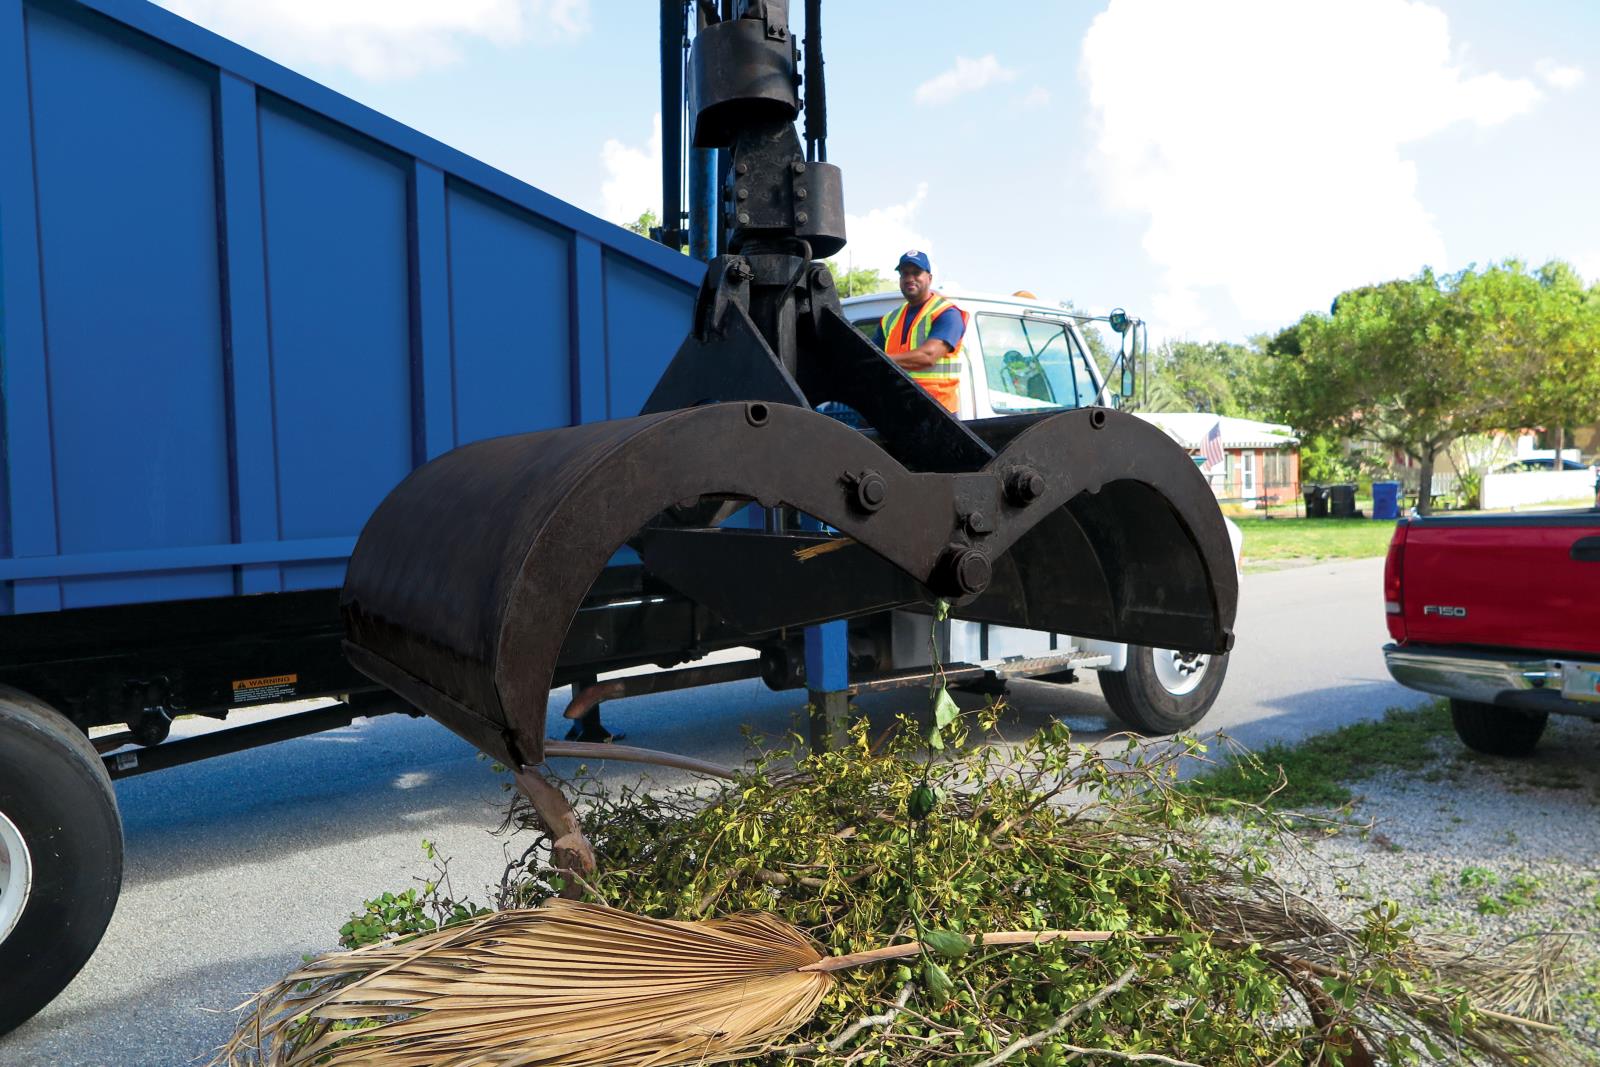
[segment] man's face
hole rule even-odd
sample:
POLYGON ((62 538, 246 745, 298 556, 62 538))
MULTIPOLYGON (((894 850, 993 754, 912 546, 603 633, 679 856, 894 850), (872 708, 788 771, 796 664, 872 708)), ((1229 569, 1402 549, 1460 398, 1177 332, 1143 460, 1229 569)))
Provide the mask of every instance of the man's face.
POLYGON ((900 290, 907 301, 913 304, 919 303, 927 297, 931 287, 931 274, 913 265, 908 264, 899 268, 899 278, 900 290))

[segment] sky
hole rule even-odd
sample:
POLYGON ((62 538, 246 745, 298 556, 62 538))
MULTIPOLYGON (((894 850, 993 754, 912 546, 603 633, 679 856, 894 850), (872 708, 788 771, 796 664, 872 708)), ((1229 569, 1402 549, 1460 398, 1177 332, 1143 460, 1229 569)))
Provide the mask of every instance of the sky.
MULTIPOLYGON (((932 255, 936 286, 1007 293, 1022 288, 1096 312, 1120 306, 1150 322, 1153 337, 1242 340, 1326 308, 1339 291, 1432 268, 1441 273, 1514 257, 1534 264, 1561 257, 1600 282, 1600 118, 1600 5, 1588 0, 1206 0, 1072 0, 904 5, 838 0, 824 6, 831 161, 843 167, 849 245, 839 259, 891 273, 900 252, 917 247, 932 255)), ((573 204, 619 223, 660 208, 657 5, 641 0, 161 0, 170 9, 573 204)))

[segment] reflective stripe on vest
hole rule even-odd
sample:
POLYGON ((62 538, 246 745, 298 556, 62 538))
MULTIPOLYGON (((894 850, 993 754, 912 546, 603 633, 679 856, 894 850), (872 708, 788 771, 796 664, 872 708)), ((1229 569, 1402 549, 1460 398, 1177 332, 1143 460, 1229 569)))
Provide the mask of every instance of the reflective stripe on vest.
POLYGON ((918 370, 905 370, 909 377, 953 413, 959 413, 959 394, 963 363, 964 336, 968 321, 967 313, 938 294, 931 294, 921 306, 902 340, 900 330, 909 305, 903 303, 880 321, 885 343, 884 351, 891 356, 915 350, 928 340, 934 321, 946 310, 955 308, 963 320, 963 338, 953 349, 930 367, 918 370))

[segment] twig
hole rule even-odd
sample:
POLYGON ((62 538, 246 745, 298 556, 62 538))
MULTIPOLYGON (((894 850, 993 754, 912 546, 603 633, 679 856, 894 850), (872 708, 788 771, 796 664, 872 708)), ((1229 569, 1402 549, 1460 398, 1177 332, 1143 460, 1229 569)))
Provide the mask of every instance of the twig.
POLYGON ((1045 1029, 1011 1043, 994 1056, 981 1062, 977 1067, 993 1067, 1008 1060, 1017 1053, 1035 1047, 1058 1034, 1085 1012, 1091 1010, 1126 986, 1138 972, 1136 966, 1130 966, 1112 982, 1087 999, 1075 1005, 1060 1015, 1045 1029))
POLYGON ((547 740, 544 746, 545 757, 557 757, 642 763, 656 765, 729 780, 736 780, 739 772, 735 768, 689 757, 650 749, 606 743, 547 740))
MULTIPOLYGON (((982 946, 1034 946, 1054 941, 1077 942, 1101 942, 1111 940, 1120 935, 1107 931, 1063 930, 1043 930, 1039 931, 1010 931, 990 932, 982 935, 982 946)), ((824 958, 797 968, 797 972, 829 972, 852 969, 884 961, 918 954, 924 950, 919 940, 850 954, 824 958)), ((1171 940, 1170 935, 1131 935, 1147 943, 1171 940)), ((968 944, 975 943, 969 937, 968 944)))
POLYGON ((864 1029, 888 1026, 902 1013, 913 991, 913 985, 909 983, 902 987, 891 1008, 883 1013, 858 1019, 833 1039, 779 1047, 771 1051, 792 1057, 815 1052, 838 1052, 864 1029))
POLYGON ((842 537, 822 542, 794 551, 793 556, 799 562, 805 562, 824 554, 841 549, 855 543, 855 539, 848 537, 842 537))
MULTIPOLYGON (((1559 1034, 1563 1032, 1561 1027, 1522 1016, 1498 1011, 1473 1005, 1472 1012, 1504 1023, 1553 1034, 1559 1034)), ((1355 977, 1346 971, 1311 961, 1284 956, 1299 965, 1320 975, 1344 981, 1355 981, 1355 977)), ((1407 993, 1407 997, 1435 1006, 1449 1008, 1454 1005, 1450 999, 1414 990, 1407 993)))
POLYGON ((821 1051, 836 1052, 842 1049, 861 1031, 868 1028, 875 1028, 891 1024, 903 1010, 908 1002, 913 991, 913 984, 907 983, 900 991, 891 1009, 883 1013, 858 1020, 835 1038, 821 1044, 821 1051))
POLYGON ((573 868, 565 867, 550 866, 530 869, 529 873, 548 875, 552 874, 575 881, 597 901, 605 906, 611 906, 605 895, 573 868))
POLYGON ((1166 1065, 1170 1067, 1204 1067, 1204 1065, 1178 1059, 1154 1053, 1131 1053, 1101 1048, 1083 1047, 1067 1044, 1060 1044, 1058 1049, 1075 1054, 1108 1058, 1131 1063, 1150 1063, 1166 1065))

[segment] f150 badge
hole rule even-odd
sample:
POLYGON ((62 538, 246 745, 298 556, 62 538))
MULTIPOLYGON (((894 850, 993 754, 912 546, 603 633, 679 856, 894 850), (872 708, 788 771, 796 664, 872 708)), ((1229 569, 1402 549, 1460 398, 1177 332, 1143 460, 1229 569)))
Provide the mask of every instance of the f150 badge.
POLYGON ((1466 608, 1457 606, 1425 605, 1423 611, 1424 616, 1434 616, 1454 618, 1466 618, 1468 613, 1466 608))

